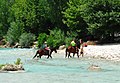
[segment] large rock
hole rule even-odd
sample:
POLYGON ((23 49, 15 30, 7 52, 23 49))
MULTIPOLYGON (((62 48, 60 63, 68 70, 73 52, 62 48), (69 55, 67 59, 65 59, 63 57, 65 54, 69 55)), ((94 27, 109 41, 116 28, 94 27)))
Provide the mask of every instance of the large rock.
POLYGON ((24 70, 23 66, 21 64, 19 65, 7 64, 4 66, 3 66, 1 70, 4 71, 15 71, 24 70))

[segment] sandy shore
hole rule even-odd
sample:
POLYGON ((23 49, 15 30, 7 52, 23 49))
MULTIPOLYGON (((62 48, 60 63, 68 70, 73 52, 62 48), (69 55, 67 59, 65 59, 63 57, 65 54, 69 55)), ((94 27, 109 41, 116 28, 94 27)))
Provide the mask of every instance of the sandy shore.
MULTIPOLYGON (((118 45, 89 45, 86 47, 84 47, 84 57, 89 58, 103 59, 116 61, 120 61, 120 44, 116 44, 118 45)), ((60 58, 59 54, 60 55, 62 56, 60 57, 65 57, 65 49, 61 50, 58 50, 58 53, 57 54, 53 53, 53 57, 54 56, 58 55, 60 58)))

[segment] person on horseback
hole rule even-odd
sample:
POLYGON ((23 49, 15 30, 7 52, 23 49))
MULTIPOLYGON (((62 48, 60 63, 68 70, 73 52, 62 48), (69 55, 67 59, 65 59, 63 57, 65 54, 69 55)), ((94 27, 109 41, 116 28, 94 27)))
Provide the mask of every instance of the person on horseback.
POLYGON ((49 48, 46 41, 45 41, 42 47, 45 51, 47 53, 49 53, 49 48))
POLYGON ((71 42, 71 46, 74 47, 74 48, 76 52, 76 44, 74 40, 74 38, 71 42))

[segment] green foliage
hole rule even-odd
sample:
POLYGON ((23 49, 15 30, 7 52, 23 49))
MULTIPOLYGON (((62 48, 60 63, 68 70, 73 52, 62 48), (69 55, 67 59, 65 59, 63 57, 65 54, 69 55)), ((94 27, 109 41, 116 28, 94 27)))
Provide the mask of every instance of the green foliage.
POLYGON ((67 32, 67 36, 65 37, 65 41, 66 47, 70 46, 72 44, 70 44, 73 39, 75 39, 75 38, 77 35, 77 33, 72 31, 71 32, 67 32))
POLYGON ((120 18, 119 20, 120 14, 120 1, 118 0, 91 0, 90 2, 86 2, 87 5, 84 10, 81 10, 81 14, 82 16, 88 24, 89 26, 88 31, 89 29, 89 32, 93 35, 98 37, 96 38, 99 38, 104 35, 104 36, 108 34, 111 35, 109 34, 114 34, 114 32, 119 32, 120 30, 119 26, 120 27, 119 23, 120 25, 120 18))
POLYGON ((72 44, 70 44, 73 38, 71 37, 66 37, 65 40, 66 45, 65 43, 66 47, 70 46, 72 44))
POLYGON ((38 47, 41 47, 46 40, 47 38, 47 34, 45 33, 41 33, 40 35, 39 33, 38 40, 38 47))
MULTIPOLYGON (((40 33, 44 33, 49 34, 49 30, 51 30, 56 27, 60 27, 58 28, 65 31, 65 32, 70 31, 76 32, 79 37, 83 37, 86 35, 88 35, 88 33, 99 39, 103 36, 109 35, 107 36, 113 35, 114 37, 114 33, 119 33, 120 31, 120 0, 0 0, 0 39, 2 39, 7 33, 6 40, 11 44, 13 44, 19 41, 19 37, 23 32, 24 31, 28 33, 34 33, 37 37, 39 34, 40 33)), ((49 38, 48 40, 50 45, 56 44, 54 45, 60 44, 61 40, 57 40, 50 34, 49 38)), ((37 45, 41 45, 43 42, 41 39, 40 43, 37 45)))
POLYGON ((68 8, 64 11, 63 12, 65 18, 63 20, 64 23, 68 25, 67 26, 71 29, 70 30, 78 32, 83 32, 79 34, 83 35, 86 34, 87 29, 89 32, 90 33, 98 38, 99 38, 104 35, 110 34, 114 34, 116 32, 120 32, 120 18, 119 20, 120 14, 120 1, 118 0, 83 0, 85 1, 81 0, 69 0, 68 4, 68 8), (88 27, 90 28, 87 28, 88 27))
POLYGON ((63 32, 58 28, 54 28, 56 29, 50 30, 50 34, 47 40, 48 45, 54 47, 58 47, 64 43, 64 38, 65 40, 64 36, 64 32, 63 32))
POLYGON ((6 65, 4 64, 0 64, 0 69, 4 66, 6 65))
POLYGON ((11 1, 5 0, 0 0, 0 39, 4 38, 2 37, 6 35, 8 29, 10 24, 9 25, 9 21, 8 21, 10 17, 10 13, 9 9, 11 5, 11 1))
POLYGON ((24 33, 20 36, 19 43, 22 47, 27 47, 31 46, 31 45, 35 39, 35 35, 31 33, 24 33))
POLYGON ((50 15, 49 13, 48 15, 49 9, 48 5, 47 0, 15 0, 15 2, 12 6, 11 9, 14 13, 15 19, 18 20, 24 24, 24 27, 26 32, 30 32, 35 34, 37 35, 41 32, 47 31, 48 26, 46 26, 46 22, 49 18, 49 14, 50 15))
POLYGON ((83 34, 83 33, 87 32, 87 26, 88 26, 85 21, 81 15, 81 13, 80 13, 82 8, 83 8, 87 5, 83 5, 81 4, 85 2, 81 0, 69 0, 68 7, 65 11, 62 12, 64 15, 63 23, 66 24, 67 24, 67 26, 71 29, 69 30, 74 31, 79 34, 83 34))
POLYGON ((15 65, 19 65, 22 64, 21 59, 19 58, 17 58, 16 62, 14 62, 15 65))
POLYGON ((52 22, 52 25, 53 23, 55 27, 60 27, 60 29, 65 30, 66 30, 66 28, 62 21, 63 17, 63 14, 61 12, 65 10, 67 7, 67 2, 70 0, 47 0, 49 4, 50 10, 49 14, 51 22, 52 22))
POLYGON ((5 38, 6 38, 7 41, 12 45, 16 43, 17 42, 19 42, 19 38, 22 33, 24 32, 23 27, 23 25, 18 22, 12 22, 10 27, 5 38))

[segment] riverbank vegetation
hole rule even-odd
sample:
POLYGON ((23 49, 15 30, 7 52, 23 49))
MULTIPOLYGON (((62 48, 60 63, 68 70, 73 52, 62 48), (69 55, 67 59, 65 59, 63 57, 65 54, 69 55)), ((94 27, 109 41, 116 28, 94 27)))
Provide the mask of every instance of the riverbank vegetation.
POLYGON ((90 40, 95 40, 103 42, 101 43, 108 42, 106 43, 115 42, 120 42, 120 0, 0 0, 0 40, 1 40, 0 44, 4 44, 9 43, 9 46, 12 46, 18 43, 23 47, 28 47, 32 45, 34 41, 38 41, 37 46, 39 47, 44 43, 42 42, 47 41, 49 46, 58 46, 64 44, 69 45, 69 43, 73 38, 82 39, 85 41, 90 40), (5 39, 4 41, 3 43, 3 39, 5 39))

